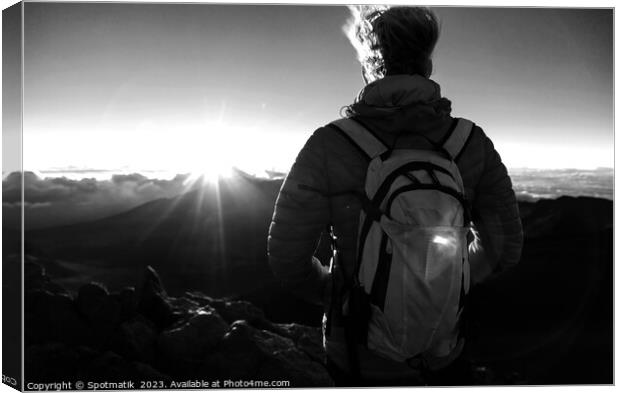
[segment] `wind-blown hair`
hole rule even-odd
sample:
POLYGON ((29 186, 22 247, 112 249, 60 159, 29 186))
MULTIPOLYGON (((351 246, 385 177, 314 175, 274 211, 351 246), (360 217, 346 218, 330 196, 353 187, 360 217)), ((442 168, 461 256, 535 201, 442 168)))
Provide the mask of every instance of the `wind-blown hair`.
POLYGON ((363 77, 367 83, 388 75, 403 74, 418 74, 428 78, 432 72, 432 62, 431 57, 439 36, 439 24, 436 16, 429 8, 423 7, 352 6, 348 6, 352 15, 343 29, 357 53, 357 57, 362 66, 363 77))

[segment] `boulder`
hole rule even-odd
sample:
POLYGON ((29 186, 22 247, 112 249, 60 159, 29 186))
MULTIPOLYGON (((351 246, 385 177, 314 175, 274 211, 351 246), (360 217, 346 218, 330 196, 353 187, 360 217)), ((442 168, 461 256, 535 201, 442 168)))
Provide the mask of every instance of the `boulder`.
POLYGON ((205 360, 198 372, 213 378, 226 378, 235 380, 242 379, 250 379, 257 374, 264 357, 263 353, 257 345, 254 336, 255 329, 249 325, 247 321, 239 320, 232 324, 230 329, 224 336, 216 348, 205 360))
POLYGON ((24 352, 24 374, 26 381, 35 381, 39 383, 45 383, 61 381, 66 379, 68 375, 78 377, 80 374, 80 367, 82 358, 77 350, 62 343, 54 342, 41 345, 27 346, 24 352))
POLYGON ((117 301, 120 307, 120 320, 125 321, 129 320, 135 317, 137 313, 137 297, 136 292, 134 287, 126 287, 117 293, 112 295, 117 301))
POLYGON ((326 369, 322 364, 313 360, 303 351, 298 348, 291 339, 286 338, 269 331, 263 330, 255 330, 254 338, 259 349, 266 355, 257 374, 257 379, 270 380, 280 379, 291 381, 291 387, 306 387, 319 386, 324 387, 333 386, 333 382, 326 369))
POLYGON ((263 311, 249 302, 240 300, 238 301, 234 301, 214 300, 211 304, 228 323, 232 323, 238 320, 244 320, 253 326, 260 329, 269 329, 272 327, 272 323, 266 319, 263 311))
POLYGON ((90 326, 93 340, 91 344, 93 348, 103 348, 107 345, 109 340, 120 321, 121 307, 117 299, 109 295, 107 290, 102 284, 96 283, 90 283, 80 287, 76 301, 77 308, 80 313, 88 322, 90 326))
POLYGON ((214 301, 213 297, 208 296, 201 292, 197 291, 191 291, 185 293, 185 297, 190 299, 196 302, 201 306, 211 305, 214 301))
POLYGON ((36 290, 26 293, 25 310, 25 323, 24 330, 26 346, 51 342, 58 342, 76 345, 86 344, 92 341, 92 334, 90 325, 79 313, 71 297, 67 295, 60 295, 41 290, 36 290))
MULTIPOLYGON (((68 374, 78 380, 100 382, 126 380, 177 380, 201 378, 206 379, 289 380, 292 387, 331 386, 332 382, 323 365, 324 355, 322 351, 320 330, 295 324, 274 324, 267 320, 261 310, 249 302, 226 299, 214 299, 200 293, 194 293, 175 298, 167 295, 156 272, 150 267, 146 270, 144 283, 137 297, 134 288, 125 288, 120 293, 110 294, 103 285, 92 283, 84 285, 79 289, 75 302, 70 296, 41 290, 27 292, 26 301, 26 368, 30 380, 45 381, 64 380, 68 374)), ((44 271, 33 268, 32 275, 39 278, 44 271)))
POLYGON ((132 360, 142 361, 149 363, 153 361, 155 353, 157 340, 157 335, 154 324, 139 314, 138 316, 128 321, 123 322, 116 331, 111 341, 111 348, 120 355, 132 360))
POLYGON ((284 337, 270 331, 257 329, 245 321, 236 321, 218 346, 215 352, 204 363, 204 372, 214 372, 222 378, 262 380, 287 380, 291 382, 291 387, 332 386, 333 382, 323 365, 313 360, 295 345, 292 339, 284 337))
POLYGON ((292 339, 297 347, 306 353, 309 357, 315 361, 322 363, 326 363, 326 354, 323 345, 323 338, 321 328, 311 327, 292 323, 290 324, 275 324, 276 328, 274 332, 286 337, 292 339))
POLYGON ((170 325, 178 319, 174 313, 173 307, 170 303, 166 292, 162 285, 161 280, 157 272, 151 266, 147 266, 144 275, 144 279, 137 308, 137 311, 149 319, 160 329, 170 325))
POLYGON ((168 302, 172 308, 172 311, 175 318, 179 320, 186 319, 197 313, 202 307, 197 301, 184 297, 168 297, 168 302))
POLYGON ((172 360, 197 360, 202 359, 206 356, 207 352, 219 342, 229 329, 229 326, 216 311, 212 309, 204 308, 186 321, 181 322, 172 328, 161 333, 158 339, 158 348, 161 354, 172 360))

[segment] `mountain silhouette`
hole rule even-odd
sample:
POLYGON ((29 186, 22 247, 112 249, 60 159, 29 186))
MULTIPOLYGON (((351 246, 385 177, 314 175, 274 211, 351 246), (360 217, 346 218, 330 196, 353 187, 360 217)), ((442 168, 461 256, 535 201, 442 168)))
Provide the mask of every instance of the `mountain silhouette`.
MULTIPOLYGON (((150 264, 164 275, 171 288, 208 290, 213 293, 231 290, 229 276, 251 277, 259 286, 263 280, 273 280, 267 267, 267 233, 277 193, 282 180, 265 180, 252 177, 238 170, 231 178, 221 179, 216 184, 207 183, 175 198, 165 198, 154 200, 120 214, 89 222, 47 229, 26 231, 26 252, 37 257, 59 260, 65 263, 79 262, 82 267, 120 269, 131 276, 127 280, 136 278, 131 272, 138 272, 150 264)), ((240 283, 238 287, 243 288, 246 284, 240 283)))
MULTIPOLYGON (((315 326, 320 324, 321 310, 295 298, 281 288, 269 269, 266 252, 268 229, 276 197, 283 180, 258 179, 237 171, 232 178, 198 187, 178 197, 154 200, 120 214, 103 219, 73 225, 26 232, 26 251, 30 260, 43 265, 56 281, 72 290, 89 281, 101 281, 112 290, 119 290, 139 279, 146 266, 152 266, 159 271, 170 293, 176 296, 190 290, 199 290, 211 296, 229 296, 248 300, 262 308, 270 319, 279 322, 297 322, 315 326)), ((469 297, 466 354, 480 364, 488 364, 501 371, 519 370, 531 381, 542 383, 612 383, 613 201, 582 197, 562 197, 557 199, 520 203, 525 240, 521 261, 517 267, 473 288, 469 297)), ((324 241, 318 251, 324 263, 328 261, 324 241)))

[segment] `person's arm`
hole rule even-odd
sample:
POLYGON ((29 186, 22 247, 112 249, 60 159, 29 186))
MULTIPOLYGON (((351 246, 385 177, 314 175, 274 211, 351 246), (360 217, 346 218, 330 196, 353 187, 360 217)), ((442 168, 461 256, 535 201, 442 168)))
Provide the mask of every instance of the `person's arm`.
POLYGON ((327 267, 323 266, 320 261, 313 256, 322 232, 330 221, 327 181, 324 156, 325 150, 318 130, 309 139, 298 155, 296 160, 283 184, 276 202, 272 221, 269 232, 268 245, 269 263, 276 277, 281 280, 284 286, 308 301, 317 304, 323 304, 328 290, 329 275, 327 267))
POLYGON ((476 189, 476 199, 472 207, 472 215, 476 232, 476 240, 470 247, 470 263, 472 270, 472 280, 474 284, 515 266, 520 260, 523 238, 523 231, 517 202, 510 178, 502 161, 491 140, 484 136, 484 146, 485 156, 483 173, 476 189))

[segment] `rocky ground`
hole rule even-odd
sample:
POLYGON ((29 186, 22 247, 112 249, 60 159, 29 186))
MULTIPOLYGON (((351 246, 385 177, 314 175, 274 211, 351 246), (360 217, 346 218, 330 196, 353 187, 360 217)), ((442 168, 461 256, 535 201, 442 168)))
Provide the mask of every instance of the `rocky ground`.
MULTIPOLYGON (((173 380, 197 378, 290 379, 292 387, 333 385, 324 367, 320 329, 321 309, 315 309, 289 294, 271 277, 265 255, 270 198, 255 217, 239 208, 256 204, 239 202, 229 208, 228 249, 243 250, 248 257, 226 260, 209 248, 192 250, 184 245, 202 244, 212 231, 209 222, 197 227, 187 225, 195 200, 193 193, 151 212, 154 205, 140 207, 124 215, 65 228, 53 228, 37 233, 27 232, 25 278, 26 381, 43 382, 68 378, 105 381, 114 378, 173 380), (143 234, 154 216, 168 217, 155 236, 145 243, 131 238, 130 233, 143 234), (192 270, 185 257, 201 260, 205 271, 192 270), (146 265, 155 266, 167 284, 165 290, 157 273, 146 265), (107 274, 119 266, 132 273, 107 274), (160 210, 177 206, 176 214, 165 214, 160 210), (103 249, 111 259, 96 260, 103 249), (108 287, 92 283, 83 285, 90 281, 105 282, 108 287), (137 289, 123 287, 141 282, 137 289), (184 236, 179 236, 180 228, 188 229, 184 236)), ((613 384, 613 202, 597 198, 562 198, 519 204, 526 238, 520 263, 512 271, 473 287, 469 297, 467 357, 471 362, 474 384, 613 384)), ((3 276, 20 277, 20 236, 11 238, 3 230, 3 276)), ((19 281, 6 280, 6 288, 19 281)), ((255 195, 249 192, 229 195, 255 195)))
MULTIPOLYGON (((49 383, 61 381, 84 381, 98 383, 133 380, 135 387, 146 381, 160 387, 192 387, 194 381, 282 381, 290 381, 290 387, 331 387, 334 383, 327 372, 320 328, 293 323, 274 323, 267 319, 262 310, 248 301, 213 298, 199 292, 188 292, 179 298, 168 295, 157 272, 148 266, 139 290, 130 287, 112 294, 100 283, 89 283, 81 286, 77 292, 72 292, 55 283, 38 263, 26 262, 25 267, 25 364, 26 383, 49 383)), ((529 383, 519 372, 494 370, 487 365, 471 363, 471 379, 473 385, 504 385, 529 383)))
POLYGON ((332 382, 324 366, 324 354, 320 329, 296 324, 275 324, 266 319, 262 311, 248 302, 213 298, 197 292, 187 293, 181 297, 168 296, 156 271, 149 267, 144 273, 144 279, 139 289, 127 288, 117 293, 110 293, 102 284, 90 283, 82 286, 77 293, 71 293, 53 282, 41 266, 28 262, 25 267, 26 284, 25 305, 25 382, 53 382, 62 380, 105 381, 163 381, 168 385, 171 381, 202 380, 289 380, 291 387, 332 386, 332 382))

